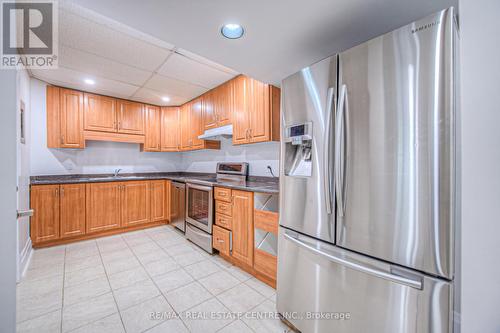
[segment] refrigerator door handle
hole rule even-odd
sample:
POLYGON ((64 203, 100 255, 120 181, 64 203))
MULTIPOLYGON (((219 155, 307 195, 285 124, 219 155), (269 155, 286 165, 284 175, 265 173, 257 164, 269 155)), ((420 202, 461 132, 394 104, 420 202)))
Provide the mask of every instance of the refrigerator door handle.
POLYGON ((343 84, 340 89, 339 98, 335 123, 336 127, 335 134, 335 187, 339 216, 343 217, 345 213, 344 192, 344 179, 345 141, 345 128, 344 123, 347 88, 345 84, 343 84))
POLYGON ((337 256, 333 254, 324 252, 310 245, 291 235, 287 232, 285 232, 284 237, 295 244, 308 250, 333 262, 352 269, 374 276, 400 284, 408 286, 417 289, 422 290, 422 281, 419 279, 413 279, 384 271, 373 267, 369 267, 362 263, 353 261, 337 256))
POLYGON ((325 175, 324 180, 325 199, 326 209, 328 214, 332 214, 332 200, 331 177, 331 172, 330 174, 331 165, 330 142, 332 123, 332 112, 334 97, 334 87, 328 88, 327 97, 326 131, 324 139, 324 161, 323 166, 325 175))

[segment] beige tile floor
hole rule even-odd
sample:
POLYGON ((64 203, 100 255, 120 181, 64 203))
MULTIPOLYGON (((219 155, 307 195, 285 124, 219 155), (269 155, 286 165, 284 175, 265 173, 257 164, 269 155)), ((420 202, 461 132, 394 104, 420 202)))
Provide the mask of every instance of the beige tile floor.
POLYGON ((209 255, 185 239, 169 225, 145 230, 34 251, 27 273, 17 288, 17 331, 42 333, 69 332, 81 333, 152 332, 286 332, 288 328, 275 318, 275 290, 217 256, 209 255))

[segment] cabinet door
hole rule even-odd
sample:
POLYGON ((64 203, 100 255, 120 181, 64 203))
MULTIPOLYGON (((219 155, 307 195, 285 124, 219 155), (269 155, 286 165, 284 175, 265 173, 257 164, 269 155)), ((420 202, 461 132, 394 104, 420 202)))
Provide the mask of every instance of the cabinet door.
POLYGON ((203 119, 202 104, 202 98, 197 98, 199 99, 194 100, 191 106, 190 124, 191 130, 191 149, 202 149, 204 146, 204 140, 197 138, 204 133, 203 119))
POLYGON ((118 133, 144 135, 145 129, 145 118, 144 105, 139 103, 128 101, 122 100, 118 100, 118 133))
POLYGON ((61 148, 62 141, 60 123, 60 88, 58 87, 48 85, 46 91, 46 111, 47 115, 46 119, 47 123, 47 148, 61 148))
POLYGON ((233 130, 233 144, 244 144, 249 142, 249 138, 248 134, 249 130, 249 120, 247 106, 247 78, 241 75, 236 78, 232 81, 233 87, 233 112, 232 116, 233 130))
POLYGON ((180 134, 181 140, 180 145, 181 150, 189 150, 191 147, 191 130, 190 126, 191 102, 190 102, 181 106, 180 111, 180 120, 181 126, 180 125, 181 132, 181 136, 180 134))
POLYGON ((150 198, 149 181, 131 181, 121 183, 121 226, 124 227, 147 223, 150 221, 150 198))
POLYGON ((60 186, 60 237, 63 238, 71 237, 85 234, 86 218, 85 195, 86 195, 85 184, 65 184, 60 186))
POLYGON ((270 140, 270 117, 269 94, 269 87, 268 85, 254 79, 249 78, 247 82, 248 82, 247 90, 248 94, 248 107, 249 125, 250 133, 249 131, 250 142, 261 142, 270 140))
POLYGON ((217 121, 216 106, 218 93, 216 88, 215 90, 210 91, 203 95, 202 102, 202 108, 204 128, 205 130, 210 129, 216 128, 218 126, 217 121))
POLYGON ((162 117, 161 124, 161 151, 178 151, 180 148, 180 130, 179 107, 162 107, 161 110, 162 117))
POLYGON ((84 129, 86 130, 110 132, 117 132, 116 104, 116 99, 108 97, 86 93, 84 93, 84 129))
POLYGON ((168 207, 167 200, 168 196, 167 185, 167 181, 163 180, 157 180, 149 182, 151 197, 150 196, 151 207, 151 222, 164 221, 168 219, 167 208, 168 207))
POLYGON ((232 222, 232 256, 239 261, 250 266, 253 266, 253 244, 254 240, 253 229, 253 193, 244 191, 233 190, 232 203, 233 201, 232 222))
POLYGON ((144 151, 161 151, 161 111, 159 107, 148 105, 146 105, 145 108, 146 119, 145 138, 144 151))
POLYGON ((59 239, 60 234, 59 221, 59 185, 40 185, 31 187, 31 207, 34 211, 34 214, 31 218, 31 239, 34 244, 47 241, 55 240, 59 239))
POLYGON ((86 211, 87 215, 86 232, 89 233, 118 228, 120 227, 120 189, 121 183, 117 182, 113 182, 109 183, 96 183, 86 184, 86 211))
POLYGON ((231 124, 232 107, 232 103, 233 94, 232 89, 233 85, 231 82, 227 82, 222 85, 216 89, 215 106, 217 121, 217 125, 218 127, 227 125, 231 124))
POLYGON ((83 93, 78 91, 67 89, 60 89, 60 120, 61 148, 84 148, 83 121, 83 93))

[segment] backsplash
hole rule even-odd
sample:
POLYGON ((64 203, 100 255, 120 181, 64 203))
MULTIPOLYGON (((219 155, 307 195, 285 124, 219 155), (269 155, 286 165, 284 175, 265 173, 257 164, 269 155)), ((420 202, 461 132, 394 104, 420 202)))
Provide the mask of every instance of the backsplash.
POLYGON ((237 145, 233 146, 231 138, 221 138, 221 150, 209 150, 195 151, 182 154, 182 170, 190 172, 215 172, 217 162, 248 162, 250 166, 249 169, 249 174, 253 176, 272 176, 267 169, 268 164, 272 167, 274 175, 279 176, 279 151, 280 147, 279 142, 271 142, 246 145, 237 145))

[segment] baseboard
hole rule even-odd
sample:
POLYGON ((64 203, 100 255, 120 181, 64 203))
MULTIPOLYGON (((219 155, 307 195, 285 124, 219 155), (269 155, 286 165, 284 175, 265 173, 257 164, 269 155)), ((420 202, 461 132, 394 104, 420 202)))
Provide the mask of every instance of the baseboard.
POLYGON ((33 251, 31 238, 28 238, 28 240, 19 257, 20 258, 19 267, 19 271, 20 273, 18 277, 18 283, 21 281, 25 274, 29 266, 31 259, 33 251))

